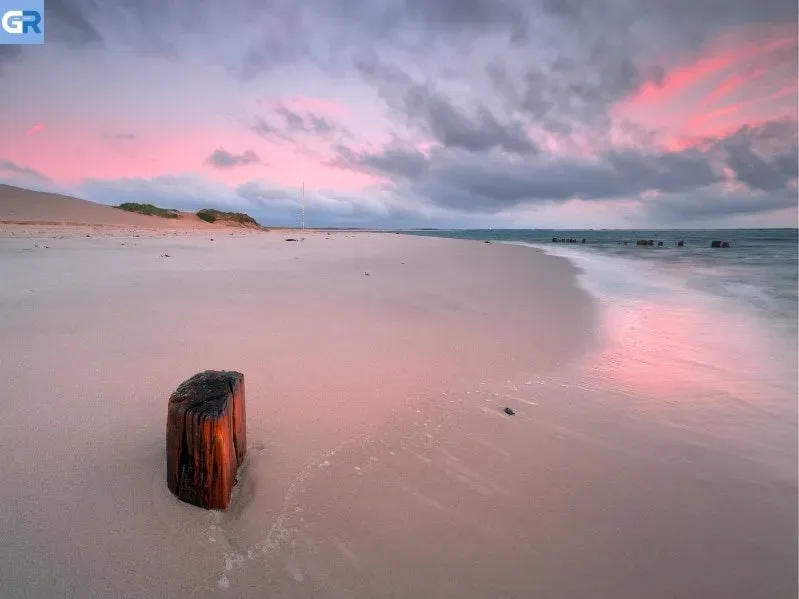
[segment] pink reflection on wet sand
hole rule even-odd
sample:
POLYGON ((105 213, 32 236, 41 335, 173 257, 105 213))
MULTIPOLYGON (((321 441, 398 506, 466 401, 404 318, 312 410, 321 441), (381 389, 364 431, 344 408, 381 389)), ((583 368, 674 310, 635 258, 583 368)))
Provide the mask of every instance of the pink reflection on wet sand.
POLYGON ((604 308, 602 328, 602 349, 588 357, 586 365, 588 372, 617 390, 633 395, 672 399, 682 402, 712 402, 721 396, 740 399, 750 403, 767 403, 780 397, 779 381, 786 380, 781 366, 772 357, 777 350, 769 334, 755 318, 744 314, 721 310, 711 302, 671 302, 647 299, 627 302, 608 303, 604 308))

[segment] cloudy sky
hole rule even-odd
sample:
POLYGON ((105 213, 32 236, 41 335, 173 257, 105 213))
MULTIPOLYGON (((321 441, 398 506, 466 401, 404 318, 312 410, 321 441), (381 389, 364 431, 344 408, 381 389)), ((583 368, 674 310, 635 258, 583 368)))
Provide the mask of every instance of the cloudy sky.
POLYGON ((0 181, 37 189, 57 190, 104 203, 139 201, 189 210, 207 206, 247 211, 266 224, 294 223, 303 181, 309 225, 500 227, 608 227, 797 226, 797 6, 795 0, 111 0, 46 0, 44 46, 0 46, 0 181))

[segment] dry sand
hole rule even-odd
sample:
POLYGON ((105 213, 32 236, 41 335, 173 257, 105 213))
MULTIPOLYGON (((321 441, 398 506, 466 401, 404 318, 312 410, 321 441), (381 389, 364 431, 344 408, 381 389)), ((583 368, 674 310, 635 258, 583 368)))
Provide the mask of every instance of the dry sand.
POLYGON ((731 458, 707 454, 698 463, 690 448, 636 426, 624 427, 613 413, 578 402, 578 391, 563 383, 572 364, 594 346, 595 305, 575 284, 575 270, 566 262, 522 247, 385 234, 308 233, 300 243, 275 233, 215 237, 159 235, 53 238, 36 229, 17 228, 0 239, 0 444, 0 594, 4 597, 664 597, 779 597, 795 595, 795 522, 784 519, 793 497, 764 492, 731 458), (166 490, 164 440, 167 398, 182 380, 205 368, 242 370, 246 378, 248 457, 229 512, 208 512, 179 503, 166 490), (501 413, 506 404, 517 409, 513 418, 501 413))
POLYGON ((228 228, 228 225, 207 223, 201 220, 193 213, 180 212, 180 219, 169 219, 124 211, 113 207, 59 194, 39 192, 2 184, 0 184, 0 231, 18 229, 12 225, 27 225, 27 231, 31 231, 30 226, 35 224, 37 232, 53 230, 55 226, 91 227, 97 230, 108 230, 113 232, 150 230, 161 231, 167 229, 173 231, 211 231, 228 228))

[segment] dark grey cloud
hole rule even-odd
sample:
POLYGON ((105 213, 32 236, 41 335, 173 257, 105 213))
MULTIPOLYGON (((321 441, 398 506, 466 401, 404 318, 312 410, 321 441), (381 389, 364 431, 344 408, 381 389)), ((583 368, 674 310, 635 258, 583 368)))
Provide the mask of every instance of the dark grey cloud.
POLYGON ((560 158, 538 155, 515 161, 509 161, 500 156, 439 149, 432 152, 429 158, 412 149, 391 149, 382 152, 358 154, 348 151, 340 152, 336 164, 345 168, 365 169, 392 177, 400 176, 406 181, 400 184, 413 193, 427 198, 436 205, 465 211, 476 210, 496 212, 523 203, 561 202, 576 197, 593 200, 603 200, 634 196, 651 189, 672 193, 703 187, 719 181, 720 177, 711 167, 708 156, 696 150, 686 150, 678 153, 625 151, 609 151, 593 159, 560 158))
MULTIPOLYGON (((707 188, 716 189, 724 180, 723 172, 712 163, 717 155, 723 156, 728 167, 753 191, 777 192, 774 202, 783 207, 787 193, 796 199, 796 190, 791 187, 797 176, 797 147, 796 122, 780 121, 757 127, 744 127, 730 136, 712 141, 704 149, 694 148, 673 152, 661 150, 611 149, 587 159, 534 154, 512 162, 499 155, 436 147, 428 157, 413 148, 389 147, 381 151, 358 153, 341 146, 334 164, 340 167, 380 174, 395 181, 399 192, 426 198, 432 203, 445 208, 466 211, 498 212, 517 205, 563 202, 575 197, 590 200, 610 200, 639 197, 651 189, 665 195, 704 193, 707 188)), ((738 208, 733 203, 708 205, 730 207, 731 212, 741 213, 745 209, 772 209, 768 199, 749 204, 745 197, 738 208)))
POLYGON ((296 190, 289 190, 284 187, 272 186, 268 186, 261 182, 255 181, 251 181, 240 185, 236 188, 236 195, 247 200, 255 202, 296 201, 299 196, 296 190))
POLYGON ((219 148, 212 152, 205 162, 210 165, 220 169, 230 169, 239 166, 243 166, 261 163, 258 155, 252 150, 246 150, 240 154, 236 154, 229 152, 223 148, 219 148))
POLYGON ((499 148, 508 152, 522 154, 535 153, 537 149, 525 130, 524 123, 514 117, 501 122, 489 108, 475 101, 467 111, 455 105, 430 83, 425 84, 416 82, 411 76, 397 66, 385 64, 373 59, 358 61, 358 68, 367 81, 375 85, 386 102, 405 118, 424 135, 432 138, 444 146, 472 151, 486 151, 499 148))
MULTIPOLYGON (((677 0, 488 0, 332 0, 322 3, 311 0, 251 0, 238 5, 250 17, 266 12, 269 16, 259 21, 263 33, 253 40, 245 56, 248 71, 253 72, 303 55, 330 66, 341 56, 368 55, 387 47, 413 51, 428 58, 430 49, 442 44, 470 46, 478 37, 499 36, 514 46, 534 45, 543 25, 556 33, 574 34, 572 40, 565 34, 564 46, 571 42, 582 45, 577 55, 613 71, 615 55, 607 49, 615 45, 631 50, 671 43, 671 48, 694 49, 723 27, 756 22, 778 22, 796 18, 796 4, 789 0, 677 0)), ((538 62, 543 56, 537 55, 531 63, 538 62)))
POLYGON ((797 134, 797 124, 793 121, 777 121, 758 126, 745 125, 728 138, 718 141, 715 145, 726 153, 728 166, 735 172, 738 180, 751 188, 766 191, 774 191, 782 189, 799 176, 799 140, 797 134))
POLYGON ((351 138, 353 134, 346 128, 341 126, 328 117, 318 115, 308 111, 302 113, 291 109, 281 104, 273 109, 274 116, 268 120, 263 117, 256 117, 250 126, 251 130, 259 136, 267 138, 278 138, 289 141, 294 141, 296 135, 311 135, 326 138, 338 137, 343 138, 351 138))
POLYGON ((381 174, 413 180, 420 176, 428 170, 429 164, 428 158, 424 154, 413 148, 393 147, 388 147, 377 153, 357 153, 345 146, 339 145, 334 148, 336 152, 335 158, 330 161, 331 165, 346 169, 364 172, 375 172, 381 174))
POLYGON ((45 13, 47 30, 46 31, 47 38, 65 42, 71 45, 81 46, 92 44, 102 44, 104 40, 98 28, 92 21, 91 14, 96 14, 99 8, 96 4, 79 0, 48 0, 45 13))
POLYGON ((340 130, 339 128, 333 121, 326 117, 317 115, 311 112, 301 114, 284 106, 278 106, 275 111, 283 120, 286 130, 290 133, 309 133, 324 136, 330 135, 340 130))
POLYGON ((99 2, 95 0, 46 0, 46 33, 48 41, 58 42, 71 47, 96 47, 101 48, 111 45, 127 47, 143 55, 164 57, 175 59, 180 56, 178 37, 188 33, 210 33, 216 28, 212 9, 213 3, 207 0, 123 0, 115 2, 99 2))
POLYGON ((797 195, 795 190, 782 189, 774 193, 765 194, 729 193, 718 187, 712 187, 707 189, 695 191, 689 194, 677 194, 649 200, 643 205, 643 214, 652 222, 664 224, 703 224, 712 225, 733 217, 761 215, 777 211, 781 211, 797 207, 797 195))
POLYGON ((105 137, 110 140, 117 141, 127 142, 134 141, 138 139, 138 135, 134 133, 128 132, 116 132, 118 133, 107 134, 105 137))
POLYGON ((0 45, 0 75, 2 72, 2 68, 4 63, 10 62, 16 59, 20 54, 21 50, 21 46, 11 45, 5 45, 0 45))
MULTIPOLYGON (((758 22, 784 22, 796 19, 797 4, 790 0, 559 0, 432 0, 240 0, 228 2, 209 0, 123 0, 115 2, 92 0, 47 0, 48 38, 76 45, 120 44, 142 51, 177 57, 190 42, 183 37, 210 40, 224 27, 249 41, 235 57, 216 52, 220 61, 235 60, 239 63, 225 65, 250 76, 293 61, 310 60, 331 68, 358 55, 367 55, 386 48, 400 48, 428 58, 430 49, 443 44, 467 48, 483 37, 501 37, 515 47, 534 47, 543 27, 557 34, 564 31, 563 53, 605 73, 626 79, 630 72, 628 64, 613 66, 622 55, 613 48, 627 49, 627 56, 637 56, 635 51, 667 46, 691 50, 723 27, 758 22), (582 46, 578 51, 568 52, 569 43, 582 46)), ((530 63, 552 62, 539 53, 530 63)), ((476 67, 466 59, 465 69, 476 67)))
POLYGON ((261 117, 256 117, 251 124, 250 128, 253 132, 262 137, 267 138, 274 136, 282 136, 281 130, 273 126, 261 117))
POLYGON ((21 50, 23 46, 7 45, 0 45, 0 79, 4 78, 5 66, 18 60, 22 53, 21 50))
POLYGON ((416 119, 438 141, 448 147, 460 148, 471 151, 484 151, 500 148, 509 152, 522 154, 535 152, 536 148, 525 132, 523 124, 518 119, 502 124, 486 106, 479 106, 474 109, 475 114, 472 118, 452 104, 441 94, 437 93, 427 86, 412 86, 405 96, 405 111, 412 119, 416 119))
POLYGON ((12 175, 17 175, 42 181, 50 181, 51 179, 39 171, 16 163, 10 160, 4 159, 0 159, 0 175, 4 172, 12 175))

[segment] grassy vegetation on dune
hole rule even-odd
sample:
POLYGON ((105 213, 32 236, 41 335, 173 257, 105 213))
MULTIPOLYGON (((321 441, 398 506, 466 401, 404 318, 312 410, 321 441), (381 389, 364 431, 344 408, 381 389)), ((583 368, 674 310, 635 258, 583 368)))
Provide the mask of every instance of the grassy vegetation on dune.
MULTIPOLYGON (((256 220, 245 213, 227 212, 214 209, 202 209, 197 212, 197 217, 208 223, 221 222, 228 224, 236 224, 244 226, 260 227, 256 220)), ((166 209, 155 206, 151 204, 143 203, 128 202, 116 206, 116 208, 127 211, 146 215, 172 219, 176 219, 180 217, 178 211, 174 209, 166 209)))
POLYGON ((115 207, 116 208, 130 212, 138 213, 151 216, 156 216, 164 218, 175 219, 179 218, 178 212, 173 209, 166 209, 160 208, 151 204, 141 203, 136 203, 128 202, 115 207))
POLYGON ((244 213, 225 212, 213 209, 203 209, 197 212, 198 218, 207 222, 212 223, 219 221, 235 222, 242 225, 253 226, 260 226, 255 219, 244 213))

